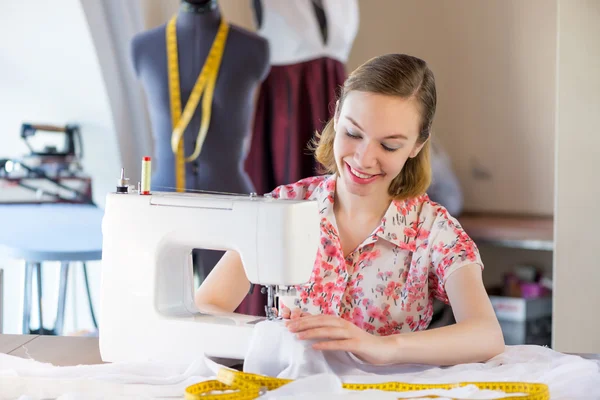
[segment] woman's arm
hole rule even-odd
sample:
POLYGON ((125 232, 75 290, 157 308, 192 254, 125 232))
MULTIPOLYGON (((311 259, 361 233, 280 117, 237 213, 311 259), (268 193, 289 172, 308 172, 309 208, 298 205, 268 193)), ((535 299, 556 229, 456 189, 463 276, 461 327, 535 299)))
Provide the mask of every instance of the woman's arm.
POLYGON ((504 341, 500 327, 482 282, 480 265, 474 264, 462 267, 450 275, 446 283, 446 291, 451 303, 457 324, 425 331, 403 333, 387 336, 376 336, 363 330, 352 323, 337 316, 325 315, 309 316, 286 321, 289 330, 303 340, 316 340, 312 347, 319 350, 349 351, 364 361, 373 364, 404 364, 408 363, 427 364, 442 366, 476 362, 484 362, 504 351, 504 341))
POLYGON ((227 251, 209 274, 195 293, 195 302, 197 306, 201 311, 212 312, 232 312, 237 308, 249 291, 250 283, 246 276, 241 259, 238 253, 234 251, 227 251))
POLYGON ((455 365, 455 364, 486 361, 504 351, 505 345, 501 329, 490 301, 483 284, 481 266, 473 264, 458 269, 448 277, 445 287, 457 324, 424 331, 412 332, 390 336, 390 349, 393 353, 393 363, 418 363, 438 365, 455 365))

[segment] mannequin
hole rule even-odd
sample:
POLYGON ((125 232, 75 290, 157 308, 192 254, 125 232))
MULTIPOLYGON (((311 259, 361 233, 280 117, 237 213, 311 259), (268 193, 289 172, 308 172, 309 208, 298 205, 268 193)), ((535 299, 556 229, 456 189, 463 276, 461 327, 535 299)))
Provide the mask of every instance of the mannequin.
MULTIPOLYGON (((247 194, 256 191, 244 168, 254 111, 254 95, 270 70, 268 41, 255 34, 230 24, 214 90, 209 127, 199 155, 195 160, 185 163, 185 191, 197 190, 247 194)), ((156 28, 141 33, 132 38, 131 53, 134 70, 143 87, 149 109, 154 143, 152 189, 162 191, 176 191, 175 156, 171 146, 172 126, 166 44, 166 23, 156 28)), ((175 25, 177 48, 181 107, 183 111, 213 43, 221 22, 222 16, 216 0, 182 0, 178 11, 175 25)), ((202 281, 222 256, 223 252, 210 250, 194 250, 193 254, 196 278, 202 281)), ((183 134, 184 151, 186 158, 193 153, 201 123, 202 98, 183 134)))
POLYGON ((357 0, 295 0, 290 2, 277 0, 252 0, 252 7, 258 34, 269 41, 271 69, 269 75, 261 87, 250 150, 245 166, 259 194, 269 192, 279 185, 297 181, 303 178, 319 174, 319 168, 307 146, 315 132, 321 130, 334 109, 337 90, 346 78, 345 66, 359 27, 359 12, 357 0))

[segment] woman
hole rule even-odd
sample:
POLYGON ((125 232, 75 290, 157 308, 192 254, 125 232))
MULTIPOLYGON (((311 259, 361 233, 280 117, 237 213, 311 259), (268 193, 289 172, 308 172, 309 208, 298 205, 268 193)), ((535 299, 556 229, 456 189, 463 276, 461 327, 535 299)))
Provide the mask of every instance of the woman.
MULTIPOLYGON (((281 298, 281 312, 289 329, 301 340, 314 340, 315 349, 348 351, 366 362, 374 364, 416 363, 442 365, 485 361, 505 350, 503 336, 482 281, 482 264, 477 247, 445 208, 431 201, 425 193, 431 181, 430 152, 430 132, 436 105, 436 92, 433 74, 421 59, 401 54, 389 54, 369 60, 348 77, 336 106, 335 115, 315 141, 316 157, 329 174, 310 178, 276 188, 271 195, 283 199, 309 199, 318 201, 321 218, 321 243, 310 282, 300 287, 295 298, 281 298), (457 324, 426 330, 431 320, 434 297, 451 305, 457 324)), ((237 253, 228 251, 196 293, 196 304, 228 311, 234 310, 248 292, 249 284, 237 253), (232 289, 224 293, 224 286, 232 289)))

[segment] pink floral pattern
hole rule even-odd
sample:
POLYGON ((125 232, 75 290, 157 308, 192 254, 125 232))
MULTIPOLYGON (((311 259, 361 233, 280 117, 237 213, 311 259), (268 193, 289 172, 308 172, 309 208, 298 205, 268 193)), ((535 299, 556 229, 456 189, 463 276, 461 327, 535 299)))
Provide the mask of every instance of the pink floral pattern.
POLYGON ((428 327, 432 319, 434 298, 449 303, 444 287, 447 277, 460 267, 474 263, 483 266, 477 247, 454 218, 440 205, 431 201, 426 194, 414 199, 392 202, 378 227, 350 254, 344 258, 333 211, 336 175, 309 177, 292 184, 280 186, 270 193, 274 198, 317 200, 321 217, 321 243, 310 280, 307 284, 297 287, 297 296, 280 299, 288 308, 298 307, 313 314, 326 314, 337 315, 374 334, 383 336, 403 332, 422 330, 428 327))

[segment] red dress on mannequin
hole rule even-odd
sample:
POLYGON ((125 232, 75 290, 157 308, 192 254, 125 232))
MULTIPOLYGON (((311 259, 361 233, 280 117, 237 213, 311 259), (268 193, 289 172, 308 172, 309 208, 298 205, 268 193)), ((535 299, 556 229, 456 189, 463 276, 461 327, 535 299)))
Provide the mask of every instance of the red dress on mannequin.
MULTIPOLYGON (((317 174, 317 164, 308 146, 316 131, 320 131, 333 114, 337 94, 346 77, 345 65, 358 30, 359 16, 357 0, 296 0, 292 1, 270 0, 260 0, 260 15, 257 33, 269 41, 271 70, 261 87, 256 107, 253 133, 245 166, 258 194, 264 194, 283 184, 293 183, 303 178, 317 174)), ((255 289, 241 304, 237 311, 251 315, 264 315, 265 296, 255 289)))

